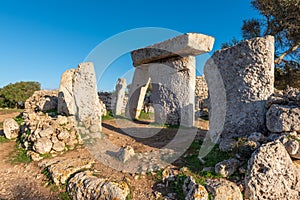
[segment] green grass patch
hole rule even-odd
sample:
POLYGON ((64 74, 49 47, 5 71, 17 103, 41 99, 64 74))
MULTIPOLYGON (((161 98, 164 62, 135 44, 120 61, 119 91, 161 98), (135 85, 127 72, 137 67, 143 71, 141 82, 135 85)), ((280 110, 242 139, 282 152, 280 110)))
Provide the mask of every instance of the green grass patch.
POLYGON ((14 151, 10 152, 9 157, 10 157, 10 161, 12 164, 25 163, 30 163, 32 161, 29 155, 27 155, 27 151, 24 149, 20 147, 19 148, 19 144, 16 144, 15 147, 14 151))
POLYGON ((0 129, 3 129, 3 122, 0 122, 0 129))
POLYGON ((0 136, 0 143, 6 143, 10 141, 10 140, 4 137, 5 136, 0 136))
MULTIPOLYGON (((218 163, 231 157, 231 153, 224 152, 220 151, 218 145, 215 145, 209 154, 205 157, 204 158, 205 163, 203 165, 200 161, 198 157, 199 151, 201 147, 202 141, 194 141, 191 145, 187 152, 185 156, 182 157, 183 163, 181 167, 187 167, 189 170, 189 172, 185 174, 201 179, 204 178, 221 178, 221 176, 217 174, 213 171, 203 172, 203 168, 208 167, 213 167, 218 163)), ((204 180, 200 181, 201 182, 204 180)))
POLYGON ((22 114, 19 115, 13 119, 18 123, 19 126, 21 126, 24 121, 23 116, 22 118, 22 114))
POLYGON ((104 121, 114 119, 114 118, 111 112, 109 111, 107 111, 107 115, 103 116, 102 117, 102 121, 104 121))
POLYGON ((60 194, 59 192, 58 198, 61 200, 71 200, 71 198, 69 194, 67 193, 69 192, 61 192, 60 194))
POLYGON ((150 113, 147 113, 143 111, 141 111, 139 118, 139 120, 149 120, 154 119, 154 113, 148 112, 150 113))

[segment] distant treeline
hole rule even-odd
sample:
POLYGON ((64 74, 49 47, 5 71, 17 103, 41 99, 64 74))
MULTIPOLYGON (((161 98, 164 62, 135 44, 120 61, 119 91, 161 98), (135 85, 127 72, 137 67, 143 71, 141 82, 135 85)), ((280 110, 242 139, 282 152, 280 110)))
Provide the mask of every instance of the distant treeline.
POLYGON ((32 96, 34 92, 40 90, 41 88, 41 84, 37 82, 25 82, 21 81, 16 83, 7 85, 2 88, 0 88, 0 108, 24 108, 24 104, 27 99, 32 96))

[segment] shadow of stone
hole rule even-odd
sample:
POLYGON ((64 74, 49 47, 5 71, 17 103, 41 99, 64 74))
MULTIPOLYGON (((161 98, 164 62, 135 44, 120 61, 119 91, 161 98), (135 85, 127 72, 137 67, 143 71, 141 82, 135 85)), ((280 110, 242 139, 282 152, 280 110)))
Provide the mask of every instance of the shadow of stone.
POLYGON ((46 196, 40 193, 40 191, 36 191, 34 187, 31 186, 31 184, 29 185, 22 184, 17 186, 13 189, 13 198, 11 199, 22 200, 20 199, 29 200, 54 200, 59 198, 54 195, 52 196, 46 196))

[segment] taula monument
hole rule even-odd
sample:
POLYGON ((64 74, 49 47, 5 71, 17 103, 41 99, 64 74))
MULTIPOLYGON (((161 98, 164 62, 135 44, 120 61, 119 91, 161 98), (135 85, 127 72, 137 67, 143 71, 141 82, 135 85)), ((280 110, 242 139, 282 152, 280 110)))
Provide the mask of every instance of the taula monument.
POLYGON ((142 107, 146 91, 150 82, 152 85, 152 95, 155 117, 155 122, 161 124, 180 125, 188 127, 192 127, 194 124, 194 116, 195 98, 194 94, 195 90, 196 64, 195 56, 212 51, 214 41, 213 37, 197 33, 187 33, 171 39, 147 47, 132 51, 131 55, 135 69, 134 75, 129 93, 129 97, 126 114, 128 118, 135 119, 139 117, 142 107))

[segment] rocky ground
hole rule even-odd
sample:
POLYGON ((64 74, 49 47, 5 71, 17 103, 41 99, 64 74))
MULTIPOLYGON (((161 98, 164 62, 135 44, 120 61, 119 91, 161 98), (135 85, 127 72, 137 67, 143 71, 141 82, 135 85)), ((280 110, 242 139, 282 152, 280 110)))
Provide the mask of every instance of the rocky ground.
MULTIPOLYGON (((63 166, 67 174, 68 169, 73 168, 78 161, 83 162, 87 161, 85 167, 93 171, 93 175, 102 178, 108 178, 109 180, 118 182, 123 181, 127 183, 130 188, 130 195, 131 199, 159 199, 160 194, 175 196, 172 192, 161 183, 162 179, 161 170, 157 173, 144 173, 140 174, 124 173, 107 166, 103 164, 90 155, 90 151, 83 145, 78 147, 74 150, 66 152, 51 158, 46 158, 41 161, 26 163, 21 163, 28 161, 20 157, 20 153, 16 146, 16 142, 12 140, 2 139, 0 145, 0 199, 69 199, 65 192, 66 188, 63 186, 56 186, 55 181, 49 180, 49 174, 45 169, 49 170, 55 174, 55 169, 63 166), (52 164, 59 160, 62 166, 52 164)), ((142 139, 137 138, 126 134, 124 130, 130 129, 131 133, 140 131, 144 129, 161 129, 159 127, 150 125, 146 123, 138 123, 132 124, 123 119, 112 119, 103 121, 103 131, 108 137, 113 144, 119 147, 126 145, 130 146, 134 149, 135 153, 144 152, 150 152, 165 145, 177 132, 177 127, 164 128, 162 132, 154 137, 142 139)), ((203 136, 208 128, 208 121, 202 120, 196 125, 199 127, 198 136, 203 136)), ((179 159, 170 167, 182 167, 184 164, 184 159, 179 159)), ((18 112, 7 115, 2 115, 2 121, 6 118, 18 116, 18 112)), ((57 181, 65 181, 62 177, 57 181)), ((187 156, 192 152, 188 151, 187 156)), ((83 166, 82 162, 80 165, 83 166)))

